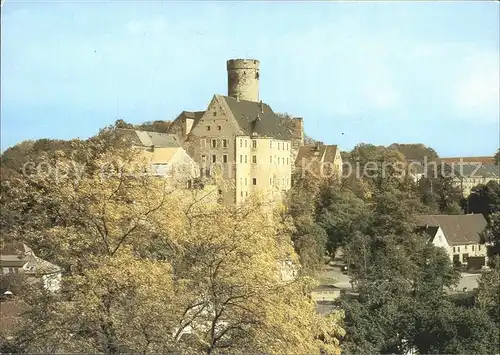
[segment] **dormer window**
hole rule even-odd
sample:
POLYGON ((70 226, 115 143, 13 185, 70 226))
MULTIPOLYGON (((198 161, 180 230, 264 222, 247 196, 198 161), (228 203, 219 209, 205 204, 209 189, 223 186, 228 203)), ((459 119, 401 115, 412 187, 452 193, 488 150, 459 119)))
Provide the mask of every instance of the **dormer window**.
POLYGON ((207 126, 207 131, 210 131, 211 127, 209 126, 207 126))

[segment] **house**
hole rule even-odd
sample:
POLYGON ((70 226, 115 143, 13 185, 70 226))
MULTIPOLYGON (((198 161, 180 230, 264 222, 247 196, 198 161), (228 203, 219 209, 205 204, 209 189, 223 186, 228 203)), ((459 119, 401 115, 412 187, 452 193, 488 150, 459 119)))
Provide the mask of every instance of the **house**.
POLYGON ((61 276, 61 268, 36 256, 32 250, 23 243, 15 242, 4 243, 0 251, 0 262, 2 271, 2 275, 15 274, 23 274, 29 282, 32 281, 41 280, 44 287, 48 290, 55 292, 60 290, 61 276))
POLYGON ((183 111, 170 125, 167 133, 176 137, 188 154, 200 167, 200 174, 207 179, 218 177, 218 185, 222 201, 226 204, 237 204, 243 202, 253 193, 258 193, 273 200, 281 200, 283 193, 291 187, 291 172, 296 149, 303 144, 303 118, 285 118, 275 113, 270 106, 259 99, 260 64, 258 60, 250 59, 235 59, 227 61, 228 85, 228 95, 214 95, 204 111, 183 111))
POLYGON ((443 247, 446 251, 454 264, 468 264, 468 259, 472 257, 481 260, 482 265, 486 265, 487 254, 487 250, 486 246, 483 242, 481 236, 487 225, 487 221, 482 214, 469 214, 465 215, 422 215, 417 217, 417 225, 420 231, 425 232, 429 237, 431 242, 438 247, 443 247))
POLYGON ((150 166, 154 173, 161 176, 169 177, 178 184, 184 186, 190 186, 194 178, 199 177, 199 168, 195 161, 191 158, 181 146, 179 141, 176 135, 163 133, 142 131, 130 129, 117 129, 117 132, 125 139, 132 143, 133 147, 141 150, 143 156, 146 160, 149 168, 150 166))
POLYGON ((453 185, 459 188, 465 198, 470 195, 472 188, 480 184, 485 184, 491 181, 496 181, 500 184, 500 167, 491 163, 486 164, 469 162, 471 163, 448 163, 453 171, 453 185))
POLYGON ((339 149, 337 145, 325 145, 321 142, 317 142, 315 145, 305 145, 300 147, 295 161, 295 168, 305 173, 305 172, 310 173, 317 177, 330 177, 335 176, 339 178, 342 176, 342 164, 343 164, 339 149))

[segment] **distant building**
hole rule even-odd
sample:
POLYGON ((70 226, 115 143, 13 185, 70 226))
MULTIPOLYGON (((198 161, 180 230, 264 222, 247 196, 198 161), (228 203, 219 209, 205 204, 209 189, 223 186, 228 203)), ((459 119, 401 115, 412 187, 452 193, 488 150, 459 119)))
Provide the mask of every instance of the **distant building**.
POLYGON ((337 145, 325 145, 321 142, 318 142, 313 145, 305 145, 300 147, 295 161, 295 168, 299 171, 307 172, 319 178, 322 177, 331 177, 335 176, 339 179, 342 175, 342 166, 343 164, 339 149, 337 145))
POLYGON ((453 169, 453 183, 462 193, 466 197, 470 195, 472 188, 480 184, 486 184, 491 181, 495 181, 500 183, 500 167, 494 164, 468 163, 460 163, 452 164, 451 162, 449 166, 453 169))
POLYGON ((148 165, 156 175, 172 178, 170 180, 179 186, 188 187, 193 185, 193 180, 199 176, 199 169, 196 163, 186 152, 181 146, 179 141, 176 135, 163 133, 142 131, 130 129, 117 129, 117 131, 123 138, 128 140, 134 148, 141 149, 143 157, 146 159, 148 165))
POLYGON ((487 260, 487 250, 486 246, 482 240, 481 236, 487 225, 487 221, 482 214, 470 214, 466 215, 422 215, 417 217, 417 225, 420 231, 425 232, 429 237, 431 242, 436 246, 444 248, 452 261, 455 263, 467 264, 470 257, 478 258, 482 258, 482 265, 485 265, 487 260))
POLYGON ((449 163, 460 164, 464 163, 469 164, 481 164, 485 165, 490 164, 494 164, 495 160, 493 156, 478 156, 476 157, 456 157, 440 158, 439 160, 444 163, 449 163))
POLYGON ((54 292, 60 290, 61 274, 61 268, 36 256, 32 250, 23 243, 5 242, 0 252, 0 260, 2 272, 2 275, 21 273, 25 275, 28 281, 32 281, 41 280, 45 288, 54 292))

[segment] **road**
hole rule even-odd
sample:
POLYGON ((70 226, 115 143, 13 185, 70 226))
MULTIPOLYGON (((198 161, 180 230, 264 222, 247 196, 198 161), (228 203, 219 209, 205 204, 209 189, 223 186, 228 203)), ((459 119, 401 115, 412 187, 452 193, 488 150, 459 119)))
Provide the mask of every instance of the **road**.
MULTIPOLYGON (((319 279, 325 280, 332 279, 335 281, 327 283, 341 289, 346 289, 351 290, 352 288, 349 276, 345 274, 341 271, 340 265, 336 266, 325 266, 323 271, 319 279)), ((461 277, 457 286, 452 292, 463 292, 464 286, 470 291, 478 287, 478 279, 481 275, 479 274, 461 273, 461 277)), ((326 283, 322 283, 323 285, 326 283)))

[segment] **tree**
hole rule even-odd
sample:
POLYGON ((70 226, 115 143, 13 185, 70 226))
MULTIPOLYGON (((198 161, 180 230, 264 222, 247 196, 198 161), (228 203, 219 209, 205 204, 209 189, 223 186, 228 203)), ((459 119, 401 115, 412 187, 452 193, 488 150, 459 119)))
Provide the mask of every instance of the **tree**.
POLYGON ((488 225, 483 233, 482 237, 487 244, 487 248, 488 256, 491 262, 499 262, 495 257, 500 256, 500 212, 496 212, 490 216, 489 220, 488 225))
POLYGON ((316 214, 317 223, 324 229, 328 237, 328 241, 326 245, 327 249, 331 255, 334 255, 336 249, 348 241, 349 237, 353 235, 358 230, 364 230, 364 226, 370 218, 370 212, 365 202, 348 189, 342 189, 335 185, 324 185, 321 189, 317 199, 316 214))
POLYGON ((404 155, 407 160, 413 161, 417 161, 423 164, 428 162, 432 162, 437 161, 439 157, 435 150, 422 144, 399 144, 395 143, 388 146, 388 149, 392 149, 400 151, 404 155))
POLYGON ((162 133, 166 133, 171 123, 171 121, 155 120, 157 121, 150 121, 146 122, 136 125, 133 126, 134 129, 138 130, 156 132, 162 133))
POLYGON ((478 286, 477 299, 480 308, 484 310, 497 325, 498 328, 500 325, 500 295, 499 291, 500 287, 500 268, 499 255, 495 256, 494 268, 488 271, 484 271, 478 281, 478 286))
MULTIPOLYGON (((214 354, 226 351, 233 353, 263 352, 272 353, 339 353, 339 337, 344 336, 337 313, 330 318, 321 318, 315 311, 308 294, 312 286, 308 278, 298 277, 289 282, 280 276, 289 269, 285 266, 298 262, 288 232, 290 228, 277 212, 271 212, 257 199, 240 206, 222 206, 185 191, 171 189, 166 180, 149 173, 137 150, 121 149, 97 138, 80 144, 73 157, 58 156, 58 162, 69 164, 75 156, 90 163, 84 170, 70 168, 66 175, 57 179, 52 175, 32 175, 26 178, 23 199, 32 205, 31 210, 40 212, 44 206, 51 206, 41 218, 43 222, 23 225, 20 234, 12 234, 12 239, 21 236, 39 254, 41 246, 48 250, 47 259, 63 268, 63 294, 53 294, 35 287, 23 297, 29 306, 15 343, 27 353, 64 353, 81 352, 114 354, 126 352, 143 353, 199 353, 214 354)), ((12 203, 13 212, 22 213, 24 207, 12 203)))
POLYGON ((482 213, 487 220, 490 214, 497 212, 500 212, 500 185, 495 181, 489 181, 486 185, 481 184, 473 188, 470 195, 462 202, 463 208, 469 213, 482 213))

